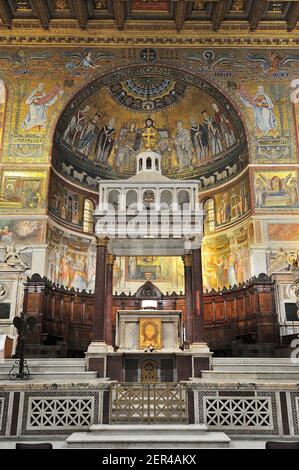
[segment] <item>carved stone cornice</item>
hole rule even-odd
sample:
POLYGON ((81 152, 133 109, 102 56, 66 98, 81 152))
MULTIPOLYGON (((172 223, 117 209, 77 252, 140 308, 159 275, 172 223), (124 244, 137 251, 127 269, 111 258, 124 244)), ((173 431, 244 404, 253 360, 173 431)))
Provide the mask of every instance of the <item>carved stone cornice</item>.
MULTIPOLYGON (((184 30, 179 35, 175 35, 171 30, 164 33, 158 34, 157 30, 150 33, 147 31, 142 32, 132 30, 128 31, 96 30, 89 30, 81 31, 77 29, 66 28, 59 30, 40 31, 32 32, 32 30, 16 30, 12 31, 0 27, 0 46, 59 46, 90 47, 94 46, 106 48, 143 47, 152 46, 156 48, 163 47, 187 47, 191 49, 201 47, 216 47, 227 48, 225 47, 247 48, 251 47, 258 48, 272 47, 281 48, 298 48, 299 42, 298 34, 294 31, 292 32, 272 30, 270 26, 268 31, 261 30, 257 33, 253 34, 249 34, 247 29, 241 32, 221 29, 221 33, 202 30, 198 31, 194 29, 191 31, 187 31, 187 25, 185 21, 184 30)), ((0 4, 0 17, 1 15, 1 2, 0 4)))

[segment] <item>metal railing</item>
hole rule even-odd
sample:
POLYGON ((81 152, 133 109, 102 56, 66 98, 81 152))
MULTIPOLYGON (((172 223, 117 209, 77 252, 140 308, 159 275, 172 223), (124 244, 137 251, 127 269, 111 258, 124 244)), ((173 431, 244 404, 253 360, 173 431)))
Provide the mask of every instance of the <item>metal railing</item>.
POLYGON ((178 383, 117 383, 111 385, 110 394, 110 423, 137 424, 181 423, 182 424, 187 423, 188 418, 187 391, 186 385, 178 383))

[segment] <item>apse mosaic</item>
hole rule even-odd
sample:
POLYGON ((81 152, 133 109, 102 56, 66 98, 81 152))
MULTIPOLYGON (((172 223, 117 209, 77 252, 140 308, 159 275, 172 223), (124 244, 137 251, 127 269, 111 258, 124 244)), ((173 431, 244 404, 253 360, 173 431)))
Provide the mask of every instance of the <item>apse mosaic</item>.
MULTIPOLYGON (((55 151, 55 165, 62 169, 66 176, 74 180, 74 171, 78 171, 76 165, 84 166, 84 160, 89 163, 98 174, 114 178, 131 176, 135 173, 136 157, 139 153, 149 148, 161 154, 162 158, 162 170, 164 174, 174 178, 194 177, 223 166, 221 180, 230 177, 232 171, 237 172, 245 162, 239 158, 244 151, 245 137, 241 121, 228 101, 217 91, 213 97, 212 88, 206 87, 210 93, 174 78, 156 75, 138 77, 138 75, 120 81, 116 81, 107 87, 102 88, 78 106, 64 126, 60 122, 59 127, 61 133, 60 151, 55 151), (62 165, 64 159, 71 163, 62 165), (238 165, 234 171, 233 165, 238 165)), ((87 173, 81 170, 82 184, 87 184, 88 168, 87 173)), ((218 182, 218 177, 215 173, 212 177, 214 183, 218 182)), ((211 184, 203 179, 202 186, 211 184)))

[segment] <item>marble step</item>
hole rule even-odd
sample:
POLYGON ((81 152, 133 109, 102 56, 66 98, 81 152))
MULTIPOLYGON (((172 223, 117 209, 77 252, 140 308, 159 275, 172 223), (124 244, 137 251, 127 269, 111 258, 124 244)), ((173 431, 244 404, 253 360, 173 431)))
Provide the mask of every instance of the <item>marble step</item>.
POLYGON ((170 435, 177 435, 178 429, 179 427, 187 433, 191 431, 199 433, 203 433, 207 432, 208 428, 205 424, 189 425, 179 425, 181 424, 174 425, 166 423, 163 424, 154 424, 150 425, 140 424, 133 425, 129 424, 115 425, 117 424, 95 424, 90 427, 89 432, 97 432, 98 435, 108 436, 113 435, 121 435, 125 433, 127 435, 125 436, 134 435, 139 432, 147 431, 147 434, 151 435, 162 434, 166 432, 170 435))
POLYGON ((299 381, 299 370, 291 371, 281 371, 277 372, 267 371, 258 371, 254 370, 240 371, 232 369, 224 371, 223 370, 217 371, 218 370, 209 371, 202 371, 202 379, 206 381, 219 381, 224 380, 234 382, 232 381, 253 380, 268 380, 284 382, 287 381, 299 381))
MULTIPOLYGON (((31 364, 28 360, 28 366, 31 371, 34 372, 38 373, 51 372, 55 373, 56 372, 74 373, 78 372, 79 373, 84 373, 85 371, 85 366, 75 366, 69 365, 71 366, 59 365, 37 365, 31 364)), ((0 373, 4 373, 8 371, 12 368, 13 364, 9 365, 2 366, 1 362, 0 365, 0 373)))
MULTIPOLYGON (((27 361, 29 369, 32 374, 50 374, 48 373, 57 374, 57 373, 66 375, 73 374, 85 374, 85 364, 84 360, 75 360, 71 359, 59 360, 55 359, 55 360, 32 359, 28 359, 27 361)), ((4 360, 0 362, 0 379, 3 374, 6 376, 13 366, 16 360, 4 360)))
POLYGON ((219 432, 208 432, 206 426, 202 425, 182 425, 178 424, 174 425, 170 424, 154 425, 129 425, 122 424, 118 425, 93 425, 88 432, 75 433, 66 439, 66 443, 69 448, 94 448, 117 449, 164 449, 217 448, 228 448, 230 444, 230 439, 225 433, 219 432))
POLYGON ((293 364, 290 362, 284 365, 256 364, 224 364, 220 365, 216 364, 213 365, 213 371, 220 372, 232 371, 237 372, 256 372, 261 373, 266 372, 264 373, 270 372, 277 373, 284 372, 282 373, 289 372, 295 372, 299 373, 299 364, 293 364))
MULTIPOLYGON (((74 366, 81 367, 85 366, 85 359, 51 359, 47 357, 39 359, 34 359, 30 358, 28 359, 28 363, 38 366, 40 365, 47 366, 74 366)), ((0 366, 7 364, 13 364, 15 361, 15 359, 5 359, 0 361, 0 366)))
MULTIPOLYGON (((55 379, 68 381, 70 379, 80 381, 86 381, 97 378, 97 372, 85 372, 67 371, 63 370, 59 371, 42 371, 38 372, 33 370, 29 367, 30 375, 30 380, 38 380, 42 379, 46 381, 55 379)), ((0 371, 0 380, 8 380, 8 372, 0 371)))
MULTIPOLYGON (((280 365, 282 366, 290 364, 290 358, 263 358, 245 357, 233 358, 229 357, 225 358, 213 358, 212 362, 213 362, 214 365, 227 365, 231 364, 238 365, 257 365, 261 364, 266 365, 280 365)), ((298 363, 296 364, 299 364, 299 360, 298 363)))

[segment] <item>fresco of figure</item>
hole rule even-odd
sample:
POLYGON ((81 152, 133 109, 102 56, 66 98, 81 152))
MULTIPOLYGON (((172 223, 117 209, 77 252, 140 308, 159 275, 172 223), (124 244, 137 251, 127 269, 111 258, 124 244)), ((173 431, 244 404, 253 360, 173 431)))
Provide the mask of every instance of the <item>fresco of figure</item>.
POLYGON ((107 163, 109 157, 113 149, 115 140, 112 138, 115 133, 115 129, 114 127, 115 123, 115 119, 111 118, 108 123, 108 124, 103 127, 100 131, 97 137, 96 144, 96 160, 99 162, 104 164, 107 163))
POLYGON ((208 143, 208 136, 206 130, 202 125, 198 124, 194 118, 191 118, 190 121, 191 128, 190 129, 191 138, 196 155, 199 162, 200 162, 208 157, 209 150, 208 143))
POLYGON ((214 115, 214 119, 222 138, 222 140, 226 148, 228 148, 232 146, 236 141, 235 135, 234 134, 234 130, 228 117, 225 112, 221 111, 216 103, 212 103, 212 107, 215 112, 214 115))
POLYGON ((207 112, 208 111, 204 111, 202 112, 203 122, 203 126, 208 137, 210 155, 213 156, 221 152, 222 152, 223 148, 221 140, 221 136, 218 127, 216 123, 213 119, 207 112))
POLYGON ((254 114, 254 118, 256 130, 263 134, 267 134, 271 131, 276 130, 277 126, 276 118, 274 112, 274 105, 270 97, 266 94, 263 86, 258 86, 257 94, 253 97, 249 95, 243 87, 239 87, 239 95, 241 100, 246 107, 252 109, 254 114))
POLYGON ((192 143, 190 135, 187 129, 183 128, 183 122, 178 120, 177 125, 177 130, 175 138, 175 143, 177 159, 180 169, 187 168, 191 166, 192 158, 192 143))
POLYGON ((88 105, 81 109, 77 113, 73 115, 64 133, 63 139, 66 143, 70 145, 75 149, 82 133, 84 129, 87 124, 87 114, 90 109, 88 105))
POLYGON ((236 265, 237 263, 236 256, 232 251, 231 254, 229 256, 227 264, 227 270, 228 282, 231 287, 238 284, 236 273, 236 265))
POLYGON ((44 83, 39 83, 37 88, 33 90, 29 97, 26 100, 26 105, 29 106, 28 112, 24 122, 20 125, 23 130, 30 130, 36 127, 44 129, 46 125, 47 121, 47 116, 48 108, 56 103, 59 98, 63 96, 64 91, 61 87, 57 85, 47 94, 44 89, 44 83))

